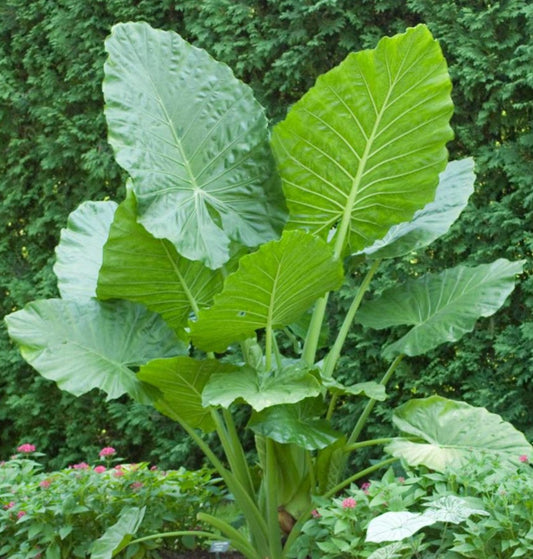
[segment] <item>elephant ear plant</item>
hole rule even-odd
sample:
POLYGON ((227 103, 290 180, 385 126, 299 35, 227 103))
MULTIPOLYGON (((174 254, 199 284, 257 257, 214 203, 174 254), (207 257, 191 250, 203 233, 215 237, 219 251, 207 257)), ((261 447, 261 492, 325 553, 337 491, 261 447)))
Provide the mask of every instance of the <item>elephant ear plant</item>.
POLYGON ((424 24, 380 41, 376 49, 350 54, 339 66, 322 76, 272 131, 250 88, 236 79, 227 67, 173 33, 153 29, 145 23, 116 24, 107 42, 104 88, 109 138, 118 162, 131 176, 123 202, 86 202, 73 212, 58 244, 56 270, 61 299, 36 301, 6 317, 10 336, 18 343, 23 356, 38 372, 77 396, 98 387, 114 399, 126 393, 177 421, 197 443, 220 474, 247 519, 247 536, 221 520, 203 513, 200 519, 224 534, 245 557, 277 559, 288 556, 303 523, 309 518, 313 495, 331 496, 357 479, 398 459, 439 469, 478 448, 512 461, 531 451, 526 439, 509 425, 467 405, 437 397, 409 402, 396 412, 393 420, 405 437, 384 441, 358 441, 374 402, 386 399, 385 385, 403 357, 418 355, 471 331, 478 318, 493 315, 509 295, 524 263, 502 260, 473 267, 461 266, 399 285, 361 304, 380 262, 422 248, 446 232, 466 204, 475 182, 472 159, 447 163, 446 143, 451 140, 451 85, 442 51, 424 24), (346 386, 335 379, 336 368, 348 331, 355 320, 370 328, 411 325, 405 336, 382 350, 388 369, 382 379, 346 386), (326 315, 328 294, 342 287, 347 259, 369 269, 326 356, 318 361, 317 350, 326 315), (232 414, 236 406, 246 406, 251 413, 247 427, 254 431, 260 475, 248 464, 232 414), (339 398, 366 398, 366 407, 349 432, 336 432, 330 425, 339 398), (345 472, 348 454, 370 444, 385 444, 389 457, 361 472, 345 472), (216 457, 201 435, 216 430, 226 457, 216 457), (286 336, 300 336, 299 351, 282 354, 286 336))

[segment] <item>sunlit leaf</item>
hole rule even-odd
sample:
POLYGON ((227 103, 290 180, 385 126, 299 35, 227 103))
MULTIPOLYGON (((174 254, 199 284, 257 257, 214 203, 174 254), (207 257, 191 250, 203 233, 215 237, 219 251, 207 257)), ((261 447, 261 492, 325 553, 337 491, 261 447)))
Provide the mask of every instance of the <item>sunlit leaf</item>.
POLYGON ((179 253, 190 260, 199 260, 211 268, 219 268, 229 259, 230 240, 249 246, 255 246, 278 237, 285 219, 284 203, 268 141, 267 121, 263 109, 254 98, 250 88, 236 79, 228 67, 212 58, 204 51, 189 44, 174 32, 152 29, 147 23, 130 23, 116 24, 105 44, 109 56, 104 68, 105 78, 103 86, 110 143, 115 151, 117 161, 133 177, 133 187, 137 198, 140 223, 156 237, 171 240, 179 253))

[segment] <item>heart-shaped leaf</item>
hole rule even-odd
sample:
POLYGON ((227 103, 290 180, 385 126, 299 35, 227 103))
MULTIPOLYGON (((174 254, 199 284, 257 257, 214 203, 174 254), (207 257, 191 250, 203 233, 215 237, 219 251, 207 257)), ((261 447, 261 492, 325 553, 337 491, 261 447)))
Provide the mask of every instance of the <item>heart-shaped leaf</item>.
POLYGON ((59 243, 56 249, 56 262, 53 269, 58 281, 58 289, 63 299, 69 299, 86 300, 95 296, 98 274, 102 261, 102 249, 108 237, 109 231, 117 206, 112 200, 102 202, 84 202, 73 212, 69 216, 66 230, 62 229, 59 243))
POLYGON ((9 315, 5 318, 10 337, 19 344, 22 357, 44 377, 56 382, 60 388, 77 396, 98 388, 107 393, 108 399, 117 398, 125 393, 145 403, 151 403, 154 391, 147 391, 147 386, 139 380, 130 367, 137 367, 157 357, 178 355, 186 350, 183 344, 159 316, 138 305, 124 301, 118 301, 112 304, 89 300, 83 302, 53 299, 37 301, 29 304, 23 309, 9 315))
POLYGON ((469 158, 459 161, 450 162, 446 168, 441 174, 434 201, 426 205, 423 209, 416 212, 412 220, 392 227, 383 238, 361 251, 371 258, 393 258, 407 254, 412 251, 425 247, 446 233, 459 216, 465 207, 474 189, 475 176, 473 160, 469 158))
POLYGON ((451 85, 445 61, 439 46, 425 26, 419 25, 403 34, 381 40, 375 49, 350 54, 340 65, 319 78, 315 86, 291 108, 286 119, 274 128, 272 142, 282 179, 290 215, 289 225, 326 236, 335 228, 337 255, 347 245, 350 252, 356 252, 383 236, 392 225, 411 219, 415 211, 433 199, 438 182, 438 175, 445 168, 447 159, 446 143, 453 137, 449 122, 453 108, 450 95, 451 85))
POLYGON ((255 433, 268 437, 279 443, 286 444, 291 443, 309 450, 315 450, 325 448, 339 439, 343 435, 332 429, 328 421, 308 416, 305 412, 305 406, 299 404, 273 406, 253 415, 248 425, 255 433))
POLYGON ((463 522, 473 515, 491 516, 486 511, 478 506, 472 506, 468 500, 454 495, 445 495, 427 505, 428 507, 423 514, 428 517, 440 522, 457 524, 463 522))
POLYGON ((254 253, 241 258, 238 270, 227 278, 222 292, 215 296, 215 302, 212 308, 200 312, 197 322, 191 325, 192 342, 200 349, 222 352, 232 343, 254 335, 255 330, 262 328, 280 328, 292 323, 326 292, 341 286, 343 278, 342 264, 334 260, 330 247, 321 239, 300 231, 284 232, 280 240, 267 243, 254 253))
POLYGON ((192 262, 178 255, 175 248, 168 240, 155 238, 136 222, 136 203, 134 195, 130 192, 126 200, 122 202, 116 211, 107 242, 104 247, 103 262, 98 278, 97 294, 100 299, 119 298, 141 303, 155 312, 159 313, 172 328, 178 330, 187 325, 190 313, 210 304, 214 293, 222 289, 222 279, 220 273, 212 271, 199 262, 192 262))
POLYGON ((316 397, 320 392, 320 385, 314 376, 310 374, 305 370, 299 370, 294 368, 284 369, 274 374, 259 373, 249 366, 233 372, 213 375, 207 384, 203 392, 203 406, 221 406, 227 409, 235 400, 242 400, 251 405, 254 410, 259 411, 269 407, 281 404, 292 404, 309 397, 316 397))
POLYGON ((459 266, 445 271, 439 274, 429 274, 417 280, 411 280, 400 286, 387 290, 377 299, 362 305, 355 319, 365 326, 380 329, 403 324, 415 325, 410 331, 397 341, 386 347, 383 353, 388 358, 400 352, 412 356, 423 354, 443 343, 457 341, 466 333, 471 331, 479 318, 491 316, 500 308, 514 288, 516 275, 522 272, 524 261, 510 262, 504 259, 500 259, 491 264, 474 267, 459 266))
POLYGON ((400 541, 413 535, 422 528, 434 524, 437 520, 419 513, 414 513, 406 511, 394 512, 390 511, 378 516, 372 519, 368 525, 367 532, 366 541, 376 543, 396 541, 400 541))
POLYGON ((187 43, 177 33, 152 29, 147 23, 122 23, 114 26, 105 46, 109 56, 104 68, 105 78, 103 86, 110 142, 115 151, 117 161, 133 178, 133 187, 138 201, 139 221, 154 237, 170 239, 179 253, 190 260, 199 260, 211 268, 220 268, 229 258, 230 240, 249 246, 255 246, 278 237, 285 219, 284 202, 268 142, 267 120, 263 109, 253 97, 251 89, 236 79, 227 66, 214 60, 206 52, 187 43))
POLYGON ((213 359, 200 361, 184 356, 174 358, 166 359, 158 359, 150 362, 141 368, 138 374, 138 378, 158 388, 162 396, 153 403, 160 412, 177 421, 183 420, 191 426, 209 432, 216 428, 209 409, 202 404, 202 393, 210 378, 217 373, 224 377, 240 369, 233 365, 225 364, 213 359))
POLYGON ((452 401, 438 396, 423 399, 411 400, 395 410, 392 421, 404 433, 420 438, 420 442, 396 439, 384 449, 394 456, 404 459, 411 466, 423 465, 437 471, 444 471, 447 466, 452 464, 458 466, 467 461, 474 451, 480 451, 497 456, 500 461, 518 462, 521 455, 530 455, 532 448, 523 435, 498 415, 489 412, 485 409, 471 406, 463 402, 452 401))

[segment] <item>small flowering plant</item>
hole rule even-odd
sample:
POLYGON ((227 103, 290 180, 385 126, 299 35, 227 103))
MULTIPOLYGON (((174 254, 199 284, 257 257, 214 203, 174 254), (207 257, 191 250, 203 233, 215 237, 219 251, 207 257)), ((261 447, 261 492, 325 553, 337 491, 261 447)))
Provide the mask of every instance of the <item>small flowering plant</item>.
MULTIPOLYGON (((94 466, 86 462, 80 462, 60 471, 44 472, 39 463, 27 457, 17 456, 0 465, 0 558, 25 559, 41 557, 52 558, 85 558, 91 554, 94 544, 128 507, 146 507, 146 513, 136 533, 136 538, 163 531, 189 530, 197 526, 196 514, 201 510, 210 510, 220 500, 221 492, 211 480, 211 472, 207 470, 190 472, 183 469, 165 472, 150 468, 148 464, 121 464, 109 468, 101 464, 94 466)), ((151 541, 131 545, 124 557, 160 557, 155 550, 161 548, 163 543, 151 541)), ((177 537, 163 541, 167 549, 181 548, 184 542, 177 537)), ((108 451, 107 456, 115 455, 108 451)))

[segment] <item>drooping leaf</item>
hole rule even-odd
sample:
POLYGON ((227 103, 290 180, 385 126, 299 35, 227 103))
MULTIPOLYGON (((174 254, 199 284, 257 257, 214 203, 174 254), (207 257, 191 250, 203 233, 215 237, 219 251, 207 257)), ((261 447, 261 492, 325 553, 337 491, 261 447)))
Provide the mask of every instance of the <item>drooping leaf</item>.
POLYGON ((133 187, 137 198, 140 223, 156 237, 171 240, 179 253, 190 260, 199 260, 211 268, 219 268, 228 260, 230 240, 252 247, 278 237, 285 219, 283 198, 268 142, 267 122, 263 109, 253 97, 251 89, 236 79, 227 66, 214 60, 206 52, 187 43, 177 33, 152 29, 147 23, 125 23, 114 26, 105 46, 109 56, 105 66, 104 94, 110 142, 115 151, 117 161, 134 178, 133 187))
POLYGON ((320 392, 320 385, 314 376, 305 370, 292 368, 283 369, 275 374, 261 373, 249 367, 245 367, 233 372, 213 375, 204 389, 202 399, 204 406, 221 406, 227 409, 235 400, 242 400, 251 405, 254 410, 259 411, 269 407, 284 404, 292 404, 309 397, 316 397, 320 392))
POLYGON ((139 528, 144 518, 146 507, 124 507, 120 513, 117 522, 108 528, 100 538, 93 543, 90 559, 112 559, 118 552, 126 547, 139 528))
POLYGON ((175 420, 183 420, 193 427, 208 432, 212 431, 215 427, 210 410, 202 404, 202 393, 208 381, 213 375, 218 374, 224 377, 240 370, 237 366, 222 363, 214 359, 200 361, 184 356, 180 356, 175 358, 154 360, 143 366, 138 373, 138 378, 158 388, 162 396, 153 403, 160 412, 175 420))
POLYGON ((376 543, 400 541, 413 535, 422 528, 433 524, 437 521, 420 513, 414 513, 406 511, 395 512, 391 511, 380 515, 372 519, 369 524, 367 530, 366 541, 376 543))
POLYGON ((446 233, 459 216, 465 207, 474 189, 475 176, 473 160, 469 158, 464 160, 450 162, 446 168, 440 175, 435 200, 426 205, 423 209, 416 212, 412 220, 391 227, 383 239, 376 240, 371 246, 360 251, 371 258, 393 258, 407 254, 412 251, 425 247, 446 233))
POLYGON ((400 286, 387 290, 377 299, 362 305, 355 319, 365 326, 380 329, 403 324, 413 325, 412 329, 404 336, 384 349, 384 356, 389 357, 400 352, 412 356, 423 354, 443 343, 457 341, 466 333, 471 331, 479 318, 491 316, 500 308, 514 288, 516 275, 522 272, 524 261, 512 262, 500 258, 493 263, 474 267, 459 266, 437 274, 429 274, 417 280, 411 280, 400 286))
POLYGON ((416 211, 433 199, 439 174, 445 167, 447 159, 446 143, 453 137, 449 122, 453 108, 450 95, 451 85, 444 58, 438 44, 425 26, 420 25, 402 34, 381 40, 375 49, 351 54, 337 67, 320 77, 314 87, 291 108, 286 119, 274 128, 272 142, 290 212, 289 225, 327 236, 333 227, 337 227, 337 235, 344 235, 346 229, 348 250, 353 253, 383 237, 391 226, 410 219, 416 211))
POLYGON ((384 401, 387 397, 385 386, 374 381, 358 383, 348 386, 346 386, 331 377, 322 377, 321 380, 323 385, 332 393, 337 394, 364 395, 372 399, 379 401, 384 401))
POLYGON ((191 334, 194 344, 201 349, 220 352, 225 350, 229 344, 254 335, 255 330, 262 328, 281 328, 293 322, 302 314, 323 294, 340 286, 343 278, 342 263, 333 260, 331 248, 321 239, 300 231, 284 232, 280 240, 265 244, 254 253, 241 258, 238 270, 227 278, 222 292, 215 296, 215 302, 212 308, 199 312, 198 322, 191 324, 191 334))
POLYGON ((332 444, 322 450, 317 454, 316 463, 316 476, 320 495, 333 488, 338 482, 344 472, 346 464, 346 453, 345 448, 347 440, 344 435, 332 444))
POLYGON ((60 241, 56 249, 56 262, 53 269, 58 281, 58 289, 63 299, 86 300, 95 296, 98 273, 102 262, 102 249, 107 239, 117 204, 111 200, 102 202, 85 202, 69 215, 67 227, 61 231, 60 241))
POLYGON ((155 238, 136 222, 136 201, 133 193, 129 193, 127 199, 121 203, 116 212, 103 253, 103 262, 98 279, 97 295, 100 299, 119 298, 141 303, 155 312, 159 313, 172 328, 178 330, 186 326, 190 313, 211 303, 213 295, 222 288, 222 279, 220 273, 212 271, 199 262, 192 262, 178 255, 174 246, 168 240, 155 238))
POLYGON ((5 318, 10 337, 18 343, 23 358, 44 377, 56 382, 59 388, 78 396, 97 387, 107 393, 108 399, 117 398, 125 393, 143 402, 151 402, 151 392, 145 384, 140 382, 131 368, 141 365, 157 357, 171 356, 183 353, 186 349, 173 332, 159 316, 138 305, 124 301, 101 303, 93 299, 82 302, 57 299, 32 302, 23 309, 9 315, 5 318))
POLYGON ((529 455, 533 449, 523 434, 516 430, 510 423, 504 422, 500 416, 462 402, 453 401, 437 396, 433 396, 425 399, 412 400, 397 408, 393 415, 393 422, 404 433, 420 438, 420 442, 396 439, 384 449, 394 456, 403 459, 411 466, 423 465, 437 471, 443 471, 449 465, 461 466, 474 452, 480 451, 497 456, 502 463, 508 461, 518 463, 520 455, 529 455))
POLYGON ((305 412, 305 406, 299 404, 273 406, 253 414, 248 426, 256 433, 270 438, 279 443, 286 444, 291 443, 309 450, 315 450, 325 448, 340 438, 342 434, 334 430, 326 420, 308 416, 305 412))

